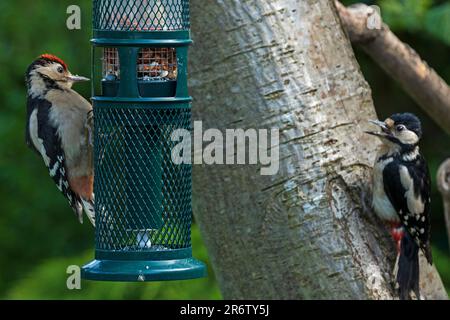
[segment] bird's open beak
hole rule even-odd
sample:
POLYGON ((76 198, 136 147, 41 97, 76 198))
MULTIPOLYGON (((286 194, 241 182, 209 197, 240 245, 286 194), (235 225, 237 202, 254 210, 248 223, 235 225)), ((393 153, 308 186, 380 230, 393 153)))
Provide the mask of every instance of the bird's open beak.
POLYGON ((90 79, 82 76, 74 75, 69 75, 68 78, 69 81, 75 82, 79 82, 90 81, 90 79))
POLYGON ((381 132, 369 131, 365 131, 365 133, 380 137, 386 137, 391 135, 390 131, 386 123, 378 120, 369 120, 369 122, 378 126, 381 128, 381 132))

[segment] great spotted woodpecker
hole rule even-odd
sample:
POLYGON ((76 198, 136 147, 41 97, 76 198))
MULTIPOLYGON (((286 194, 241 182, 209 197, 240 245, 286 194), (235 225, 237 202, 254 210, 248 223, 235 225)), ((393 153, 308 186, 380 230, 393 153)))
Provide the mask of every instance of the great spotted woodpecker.
POLYGON ((398 269, 396 279, 399 289, 400 299, 410 299, 413 291, 417 299, 420 299, 419 282, 419 248, 423 252, 428 262, 432 265, 432 258, 430 242, 430 176, 426 161, 419 152, 419 141, 422 135, 421 123, 417 117, 411 113, 393 114, 383 122, 376 120, 369 121, 381 128, 381 132, 366 132, 380 138, 382 143, 375 162, 373 176, 373 209, 379 217, 390 224, 392 237, 397 241, 398 255, 398 269))
POLYGON ((26 143, 42 157, 51 177, 58 188, 68 200, 70 205, 77 215, 81 223, 84 211, 94 226, 94 205, 93 182, 92 145, 89 140, 92 127, 88 125, 92 114, 92 105, 70 87, 76 82, 86 81, 90 79, 71 74, 63 60, 53 55, 43 54, 34 61, 28 68, 26 74, 26 81, 28 94, 26 130, 26 143))

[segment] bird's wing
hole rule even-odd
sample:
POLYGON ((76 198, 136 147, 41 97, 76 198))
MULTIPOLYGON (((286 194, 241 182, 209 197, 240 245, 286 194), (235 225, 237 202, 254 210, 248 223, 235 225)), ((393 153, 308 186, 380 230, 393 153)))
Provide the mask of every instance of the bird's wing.
POLYGON ((52 126, 49 120, 49 112, 52 104, 47 101, 42 100, 39 104, 37 115, 37 136, 40 146, 35 146, 39 151, 49 171, 51 177, 60 191, 61 191, 68 201, 70 205, 77 215, 81 223, 83 216, 82 202, 79 196, 74 193, 71 189, 69 183, 64 152, 62 148, 60 139, 58 134, 56 128, 52 126))
POLYGON ((404 162, 397 159, 387 165, 383 173, 384 188, 385 192, 398 214, 405 229, 416 242, 423 251, 429 262, 431 263, 430 232, 430 179, 428 169, 425 161, 421 156, 413 162, 404 162))

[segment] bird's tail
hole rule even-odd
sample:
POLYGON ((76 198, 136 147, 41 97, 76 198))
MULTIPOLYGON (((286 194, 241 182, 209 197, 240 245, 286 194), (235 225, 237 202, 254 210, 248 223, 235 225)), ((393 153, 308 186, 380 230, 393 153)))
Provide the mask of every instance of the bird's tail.
POLYGON ((90 200, 86 200, 82 198, 81 199, 81 200, 84 211, 92 225, 95 227, 95 216, 94 203, 94 199, 90 200))
POLYGON ((419 282, 419 247, 416 243, 411 237, 408 232, 405 232, 403 239, 402 237, 398 267, 397 278, 397 282, 399 286, 399 295, 401 300, 409 300, 411 291, 415 293, 417 299, 420 299, 419 282))

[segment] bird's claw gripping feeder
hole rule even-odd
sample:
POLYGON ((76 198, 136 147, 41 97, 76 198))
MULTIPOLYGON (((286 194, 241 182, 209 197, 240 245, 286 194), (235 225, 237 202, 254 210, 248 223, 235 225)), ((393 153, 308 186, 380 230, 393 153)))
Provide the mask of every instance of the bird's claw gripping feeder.
POLYGON ((96 215, 95 260, 83 267, 82 278, 93 280, 128 281, 149 281, 187 279, 205 276, 205 265, 192 258, 190 237, 192 217, 191 196, 191 164, 173 164, 171 157, 172 148, 177 142, 171 141, 171 135, 175 129, 191 129, 190 99, 187 88, 187 51, 191 42, 189 27, 189 0, 94 0, 93 24, 94 28, 92 69, 94 120, 95 211, 96 215))

